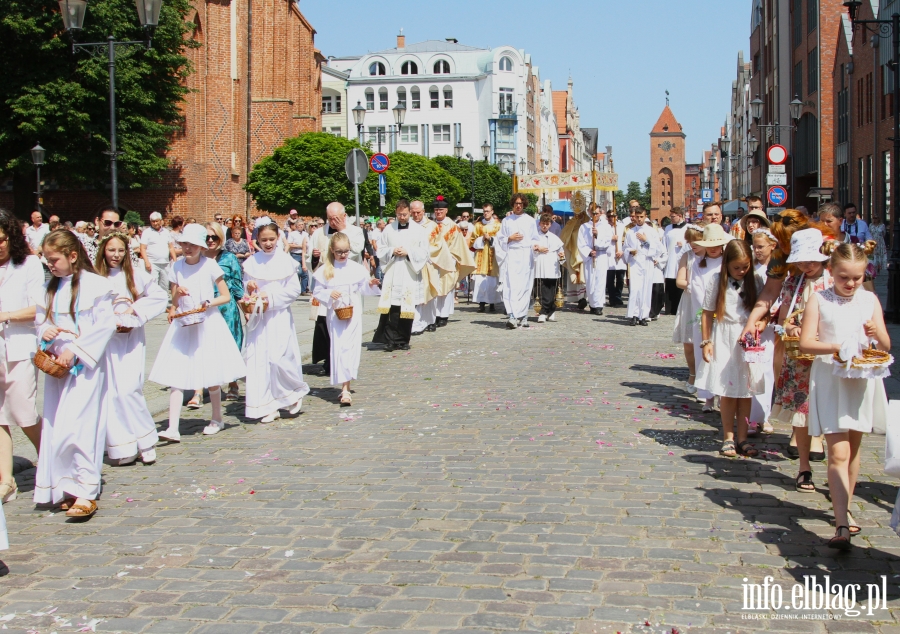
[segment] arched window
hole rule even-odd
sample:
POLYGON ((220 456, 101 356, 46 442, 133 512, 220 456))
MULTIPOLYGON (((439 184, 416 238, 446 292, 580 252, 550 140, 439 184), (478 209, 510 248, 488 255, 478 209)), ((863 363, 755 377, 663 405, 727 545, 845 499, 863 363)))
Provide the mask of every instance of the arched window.
POLYGON ((450 74, 450 69, 449 62, 445 60, 440 60, 435 62, 433 70, 434 70, 434 74, 450 74))
POLYGON ((667 168, 663 168, 659 173, 658 177, 660 196, 660 205, 670 207, 674 205, 673 191, 673 173, 667 168))
POLYGON ((444 104, 444 108, 453 108, 453 92, 451 87, 445 86, 443 89, 444 104))
POLYGON ((407 107, 407 93, 405 87, 399 87, 397 90, 397 98, 398 104, 402 104, 405 107, 407 107))
POLYGON ((379 88, 379 110, 388 110, 388 92, 386 88, 379 88))
POLYGON ((499 71, 513 71, 513 65, 512 60, 508 57, 505 56, 501 58, 499 65, 499 71))
POLYGON ((365 90, 366 111, 374 111, 374 93, 373 89, 369 88, 365 90))
POLYGON ((401 75, 418 75, 418 68, 416 63, 411 61, 405 61, 401 66, 401 75))
POLYGON ((412 87, 410 91, 411 103, 411 110, 420 110, 420 91, 418 87, 412 87))
POLYGON ((369 67, 369 76, 386 75, 386 69, 385 65, 381 62, 373 62, 369 67))

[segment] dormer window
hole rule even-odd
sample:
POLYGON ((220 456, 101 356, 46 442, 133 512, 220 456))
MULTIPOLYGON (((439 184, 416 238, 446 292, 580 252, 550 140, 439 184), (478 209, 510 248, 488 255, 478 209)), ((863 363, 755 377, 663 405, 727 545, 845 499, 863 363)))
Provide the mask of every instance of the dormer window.
POLYGON ((416 63, 411 61, 405 61, 401 66, 401 75, 418 75, 418 68, 416 63))
POLYGON ((438 60, 434 65, 433 69, 435 74, 450 74, 450 69, 449 62, 445 60, 438 60))
POLYGON ((506 71, 511 72, 513 69, 513 65, 512 60, 508 57, 503 56, 501 59, 499 65, 499 71, 506 71))
POLYGON ((385 65, 381 62, 373 62, 369 67, 369 75, 373 76, 382 75, 380 76, 386 75, 386 69, 385 65))

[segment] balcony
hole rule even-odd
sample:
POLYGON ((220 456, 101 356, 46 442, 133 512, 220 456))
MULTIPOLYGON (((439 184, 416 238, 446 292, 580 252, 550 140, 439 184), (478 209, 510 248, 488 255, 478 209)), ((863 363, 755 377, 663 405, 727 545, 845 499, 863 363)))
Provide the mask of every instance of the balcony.
POLYGON ((503 120, 517 120, 517 103, 501 103, 499 109, 499 114, 498 119, 503 120))

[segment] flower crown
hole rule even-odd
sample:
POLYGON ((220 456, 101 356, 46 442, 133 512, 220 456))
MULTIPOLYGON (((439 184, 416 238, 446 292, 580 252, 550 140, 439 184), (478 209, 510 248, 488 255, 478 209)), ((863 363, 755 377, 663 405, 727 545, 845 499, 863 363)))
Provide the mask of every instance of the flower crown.
POLYGON ((754 236, 758 234, 765 235, 769 239, 777 243, 777 240, 771 231, 767 228, 762 227, 755 230, 752 233, 754 236))

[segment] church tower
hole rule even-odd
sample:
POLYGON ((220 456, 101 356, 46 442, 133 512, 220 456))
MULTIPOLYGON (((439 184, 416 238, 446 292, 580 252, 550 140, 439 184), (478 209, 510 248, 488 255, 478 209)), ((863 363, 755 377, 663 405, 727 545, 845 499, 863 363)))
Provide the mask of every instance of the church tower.
POLYGON ((651 206, 650 215, 652 219, 660 220, 669 213, 672 207, 682 205, 684 200, 685 172, 685 135, 670 108, 668 102, 650 134, 651 145, 650 150, 651 206))

